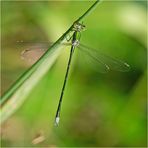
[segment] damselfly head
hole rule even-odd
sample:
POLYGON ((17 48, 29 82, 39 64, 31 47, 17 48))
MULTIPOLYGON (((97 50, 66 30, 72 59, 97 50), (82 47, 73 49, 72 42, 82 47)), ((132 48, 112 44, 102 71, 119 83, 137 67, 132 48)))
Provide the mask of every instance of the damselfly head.
POLYGON ((82 24, 78 22, 75 22, 73 26, 73 31, 77 31, 80 32, 85 30, 85 25, 82 24))

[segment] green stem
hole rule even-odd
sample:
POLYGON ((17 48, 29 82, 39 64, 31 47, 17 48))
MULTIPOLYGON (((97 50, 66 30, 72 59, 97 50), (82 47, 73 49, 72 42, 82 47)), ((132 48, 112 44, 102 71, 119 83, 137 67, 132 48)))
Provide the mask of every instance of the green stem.
POLYGON ((95 9, 97 5, 100 1, 98 0, 81 16, 81 17, 75 21, 69 29, 54 43, 40 59, 34 64, 24 73, 23 73, 17 81, 5 92, 1 99, 0 104, 2 105, 6 103, 12 95, 14 95, 17 89, 29 78, 30 78, 30 77, 44 61, 48 59, 46 58, 49 58, 52 53, 57 49, 64 40, 66 37, 72 30, 74 26, 75 22, 77 22, 81 21, 87 16, 95 9))
POLYGON ((96 8, 98 3, 100 3, 100 0, 97 0, 84 14, 80 17, 79 18, 76 22, 80 22, 81 21, 87 16, 96 8))

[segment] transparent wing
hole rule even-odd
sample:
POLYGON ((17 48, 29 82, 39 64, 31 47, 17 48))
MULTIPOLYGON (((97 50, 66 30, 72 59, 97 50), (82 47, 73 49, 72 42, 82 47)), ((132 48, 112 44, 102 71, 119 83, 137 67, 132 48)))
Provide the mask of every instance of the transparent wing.
POLYGON ((26 63, 30 64, 34 64, 45 52, 48 48, 50 46, 47 44, 27 44, 29 45, 25 45, 21 46, 22 50, 21 54, 20 54, 22 61, 23 59, 26 63))
POLYGON ((94 71, 101 73, 106 73, 110 70, 109 69, 108 65, 107 65, 101 61, 99 61, 101 60, 95 57, 87 51, 83 50, 82 48, 78 46, 77 48, 79 49, 78 52, 79 59, 78 59, 84 68, 92 69, 94 71))
MULTIPOLYGON (((47 50, 53 43, 51 42, 31 42, 17 41, 17 42, 19 46, 20 49, 21 47, 22 51, 20 55, 22 60, 23 60, 30 65, 34 64, 47 50)), ((61 45, 69 45, 69 43, 64 43, 61 45)))
POLYGON ((82 51, 89 55, 91 58, 97 62, 99 63, 97 64, 104 66, 104 72, 106 72, 110 70, 111 68, 111 70, 115 70, 123 72, 125 72, 129 71, 130 67, 128 64, 122 61, 111 57, 101 53, 98 51, 94 49, 88 47, 82 44, 80 44, 78 48, 82 51))

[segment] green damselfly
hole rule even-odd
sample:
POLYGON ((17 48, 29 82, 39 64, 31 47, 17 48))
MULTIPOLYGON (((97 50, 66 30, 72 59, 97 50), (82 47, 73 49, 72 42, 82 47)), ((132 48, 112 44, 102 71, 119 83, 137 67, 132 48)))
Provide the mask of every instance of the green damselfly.
MULTIPOLYGON (((106 72, 110 70, 110 69, 119 71, 124 72, 128 71, 130 67, 128 64, 120 60, 118 60, 116 59, 101 53, 98 53, 98 51, 82 44, 80 42, 81 30, 82 32, 85 28, 85 26, 83 24, 79 23, 75 23, 72 32, 73 33, 72 35, 68 40, 72 41, 70 42, 72 43, 63 43, 63 45, 70 45, 71 47, 70 54, 67 66, 67 68, 61 93, 57 109, 55 117, 55 124, 56 126, 59 124, 61 107, 62 102, 65 88, 68 76, 71 63, 72 58, 75 50, 75 48, 77 48, 81 51, 88 55, 93 61, 97 62, 102 72, 106 72)), ((31 52, 36 52, 38 51, 39 55, 41 53, 43 54, 49 46, 49 43, 42 42, 40 43, 36 44, 38 45, 31 46, 23 51, 20 56, 24 59, 29 57, 26 56, 31 52), (34 50, 35 49, 36 49, 38 50, 34 50)), ((20 42, 25 43, 27 42, 20 41, 20 42)), ((38 56, 37 58, 39 58, 38 56)))

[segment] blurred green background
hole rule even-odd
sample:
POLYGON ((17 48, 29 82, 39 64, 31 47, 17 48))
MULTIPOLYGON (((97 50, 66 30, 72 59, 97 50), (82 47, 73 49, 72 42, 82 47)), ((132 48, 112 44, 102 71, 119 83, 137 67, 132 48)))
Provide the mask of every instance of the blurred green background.
MULTIPOLYGON (((95 10, 91 15, 86 18, 84 22, 87 28, 81 35, 81 42, 91 47, 98 49, 104 53, 127 62, 131 67, 130 71, 125 73, 122 72, 112 71, 106 74, 99 73, 95 70, 89 67, 84 60, 83 55, 76 51, 73 59, 67 86, 66 87, 61 113, 61 118, 59 127, 54 127, 54 119, 62 86, 69 54, 69 48, 63 49, 55 64, 36 86, 24 103, 2 126, 1 136, 2 140, 2 147, 32 146, 37 147, 62 147, 60 146, 69 147, 73 146, 78 147, 122 147, 142 147, 146 146, 146 101, 147 97, 146 74, 146 58, 147 53, 146 48, 146 25, 146 1, 103 1, 95 10)), ((20 53, 24 50, 24 46, 17 45, 18 40, 33 42, 50 41, 56 41, 69 27, 75 20, 79 17, 92 5, 94 1, 15 1, 1 1, 1 11, 2 15, 1 22, 2 43, 1 78, 2 84, 1 95, 5 92, 30 65, 20 59, 20 53)))

